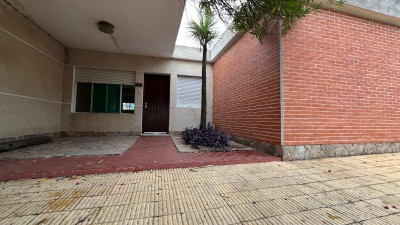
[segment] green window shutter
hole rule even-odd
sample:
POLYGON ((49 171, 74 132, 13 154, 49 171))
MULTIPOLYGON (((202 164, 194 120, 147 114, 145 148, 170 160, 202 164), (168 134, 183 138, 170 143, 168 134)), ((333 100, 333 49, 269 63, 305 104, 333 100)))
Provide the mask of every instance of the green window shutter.
POLYGON ((120 85, 112 84, 108 84, 107 103, 107 113, 119 113, 120 105, 120 85))
POLYGON ((107 91, 107 84, 100 84, 94 83, 96 84, 93 84, 92 104, 92 112, 106 112, 107 91))

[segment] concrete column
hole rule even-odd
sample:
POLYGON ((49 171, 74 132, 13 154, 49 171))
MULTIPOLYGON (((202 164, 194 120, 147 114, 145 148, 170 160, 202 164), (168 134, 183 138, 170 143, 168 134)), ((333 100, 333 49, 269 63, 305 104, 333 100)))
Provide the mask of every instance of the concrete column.
POLYGON ((66 132, 70 131, 71 121, 70 122, 72 112, 75 112, 75 107, 73 107, 73 106, 75 102, 75 94, 74 90, 75 86, 74 81, 73 75, 74 77, 74 67, 70 65, 66 65, 64 68, 63 81, 63 92, 62 99, 63 105, 62 103, 61 125, 61 131, 66 131, 66 132))
POLYGON ((177 74, 171 74, 170 77, 170 103, 169 128, 169 132, 173 131, 176 122, 174 119, 174 115, 177 104, 177 74))
POLYGON ((141 133, 142 131, 142 126, 143 100, 144 80, 144 72, 142 71, 136 71, 135 74, 135 83, 141 83, 142 85, 142 87, 135 87, 135 119, 138 125, 139 124, 140 124, 139 129, 141 133))
POLYGON ((170 77, 170 105, 171 109, 173 107, 175 108, 177 104, 177 74, 171 74, 170 77))
POLYGON ((141 83, 142 85, 142 87, 135 87, 135 103, 136 107, 141 107, 143 103, 143 98, 144 80, 144 72, 142 71, 136 71, 135 74, 135 83, 141 83))

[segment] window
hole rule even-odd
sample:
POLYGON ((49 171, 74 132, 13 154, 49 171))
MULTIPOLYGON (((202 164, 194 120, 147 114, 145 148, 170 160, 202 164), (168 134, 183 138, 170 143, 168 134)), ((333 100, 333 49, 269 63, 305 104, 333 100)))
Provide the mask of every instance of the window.
POLYGON ((202 82, 201 77, 179 76, 178 75, 177 84, 177 107, 202 108, 201 107, 201 88, 202 82))
POLYGON ((115 113, 119 113, 120 103, 120 94, 121 90, 120 89, 120 85, 110 84, 100 84, 95 83, 93 84, 92 99, 92 107, 91 112, 96 112, 115 113))
POLYGON ((78 84, 77 82, 76 96, 77 96, 76 100, 75 109, 76 112, 90 112, 91 110, 91 104, 92 88, 92 84, 90 83, 83 83, 79 82, 78 84))
MULTIPOLYGON (((77 82, 76 101, 76 112, 91 112, 114 113, 119 113, 121 105, 121 85, 111 84, 85 83, 77 82)), ((134 104, 134 88, 131 88, 132 92, 126 94, 124 98, 129 98, 132 104, 134 104)))
POLYGON ((75 112, 87 112, 110 113, 121 113, 119 112, 133 113, 135 106, 135 90, 133 80, 134 80, 134 76, 132 72, 118 71, 97 69, 83 68, 77 67, 75 69, 76 91, 75 108, 75 112))
POLYGON ((125 113, 133 113, 135 108, 135 90, 133 85, 122 85, 122 107, 121 111, 125 113))

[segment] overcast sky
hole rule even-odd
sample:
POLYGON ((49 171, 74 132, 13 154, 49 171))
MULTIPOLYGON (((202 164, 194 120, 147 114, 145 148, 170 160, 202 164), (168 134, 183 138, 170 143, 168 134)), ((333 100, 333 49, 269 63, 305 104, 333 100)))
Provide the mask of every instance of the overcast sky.
MULTIPOLYGON (((188 26, 189 21, 193 20, 197 21, 198 17, 198 14, 196 9, 197 5, 196 0, 187 0, 181 23, 176 42, 176 45, 190 46, 195 47, 199 47, 199 44, 189 37, 188 26)), ((215 18, 218 22, 216 26, 217 30, 219 31, 219 35, 220 35, 226 30, 226 26, 218 19, 220 18, 215 18)))

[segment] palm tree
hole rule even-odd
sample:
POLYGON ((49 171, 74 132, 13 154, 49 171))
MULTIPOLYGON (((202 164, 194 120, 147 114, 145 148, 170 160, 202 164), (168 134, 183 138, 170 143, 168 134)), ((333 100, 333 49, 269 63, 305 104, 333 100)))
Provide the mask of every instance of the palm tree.
POLYGON ((206 92, 207 94, 206 85, 206 71, 207 49, 207 45, 217 38, 218 33, 215 27, 216 23, 214 16, 212 12, 209 8, 205 8, 200 11, 199 16, 199 21, 197 22, 193 20, 189 22, 189 31, 190 35, 194 40, 198 41, 201 47, 203 52, 202 57, 202 83, 201 106, 201 114, 200 129, 206 129, 206 115, 207 103, 206 92))

